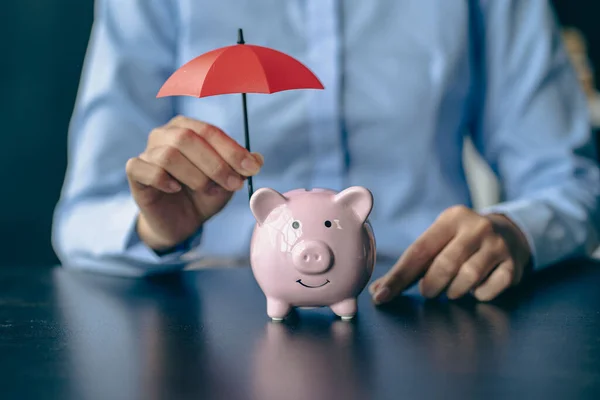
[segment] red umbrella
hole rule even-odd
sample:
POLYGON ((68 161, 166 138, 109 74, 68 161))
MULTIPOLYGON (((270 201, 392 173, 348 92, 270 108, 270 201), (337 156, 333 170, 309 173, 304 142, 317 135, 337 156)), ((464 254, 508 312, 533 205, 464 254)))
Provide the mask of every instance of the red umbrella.
MULTIPOLYGON (((325 89, 318 78, 304 65, 294 58, 279 51, 265 47, 245 44, 242 29, 238 30, 238 44, 213 50, 196 57, 181 67, 171 75, 158 92, 157 97, 176 96, 192 96, 198 98, 222 94, 241 93, 244 117, 244 122, 246 149, 250 151, 246 97, 246 93, 262 93, 269 94, 292 89, 325 89)), ((253 194, 252 177, 248 178, 249 197, 253 194)))

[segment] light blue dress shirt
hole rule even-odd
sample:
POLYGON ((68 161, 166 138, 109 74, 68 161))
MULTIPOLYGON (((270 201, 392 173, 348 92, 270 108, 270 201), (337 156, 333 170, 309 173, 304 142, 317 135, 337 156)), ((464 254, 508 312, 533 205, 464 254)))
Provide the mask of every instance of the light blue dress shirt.
POLYGON ((326 88, 247 96, 252 149, 265 155, 265 167, 254 180, 255 188, 270 187, 282 192, 296 188, 325 187, 339 190, 355 184, 370 188, 376 200, 371 217, 380 257, 397 257, 447 208, 456 204, 473 205, 462 161, 464 135, 469 135, 500 180, 505 201, 481 212, 505 212, 524 232, 532 249, 536 269, 566 258, 588 254, 598 245, 600 187, 586 103, 562 46, 552 11, 546 0, 503 0, 491 1, 445 0, 177 0, 98 0, 96 6, 95 20, 69 136, 69 163, 62 195, 56 210, 52 242, 64 266, 121 274, 142 275, 182 268, 187 262, 208 257, 247 257, 254 220, 249 209, 246 188, 237 193, 222 212, 210 220, 182 251, 159 257, 141 242, 134 231, 137 209, 129 191, 125 171, 126 161, 144 151, 149 132, 179 114, 214 124, 243 144, 243 120, 240 94, 197 99, 189 97, 155 98, 160 87, 175 69, 206 51, 236 43, 238 27, 244 29, 246 42, 274 48, 298 58, 316 73, 326 88))

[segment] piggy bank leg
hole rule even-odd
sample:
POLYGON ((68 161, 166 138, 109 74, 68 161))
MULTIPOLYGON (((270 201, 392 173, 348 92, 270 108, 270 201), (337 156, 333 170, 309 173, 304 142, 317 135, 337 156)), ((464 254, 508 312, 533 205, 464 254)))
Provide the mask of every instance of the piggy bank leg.
POLYGON ((275 321, 280 321, 284 319, 288 315, 291 310, 291 306, 289 304, 277 299, 267 298, 267 313, 270 318, 275 321))
POLYGON ((355 315, 357 311, 357 302, 356 298, 350 298, 352 299, 347 299, 335 304, 330 307, 333 312, 344 320, 348 320, 352 319, 355 315))

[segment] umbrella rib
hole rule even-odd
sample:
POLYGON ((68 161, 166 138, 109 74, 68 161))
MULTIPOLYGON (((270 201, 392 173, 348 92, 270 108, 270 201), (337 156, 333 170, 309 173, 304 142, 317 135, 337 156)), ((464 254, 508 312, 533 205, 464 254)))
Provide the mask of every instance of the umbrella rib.
POLYGON ((215 70, 217 62, 223 55, 226 51, 221 51, 215 58, 212 62, 209 69, 208 70, 205 74, 204 77, 204 81, 199 94, 199 98, 204 96, 203 92, 204 88, 204 82, 210 81, 209 77, 211 73, 215 70))
POLYGON ((263 65, 259 56, 253 51, 252 50, 252 54, 257 61, 262 71, 262 75, 263 75, 267 88, 267 92, 272 94, 270 82, 267 75, 263 65))

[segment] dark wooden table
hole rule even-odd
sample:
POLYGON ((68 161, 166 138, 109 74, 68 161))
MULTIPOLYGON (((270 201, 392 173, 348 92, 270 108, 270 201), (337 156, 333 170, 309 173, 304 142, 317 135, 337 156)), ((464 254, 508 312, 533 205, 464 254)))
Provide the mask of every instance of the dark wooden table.
MULTIPOLYGON (((475 398, 558 399, 600 398, 600 265, 590 262, 572 262, 541 273, 492 304, 483 304, 467 299, 452 303, 445 300, 423 301, 414 288, 388 307, 375 308, 366 292, 361 295, 359 315, 350 323, 337 320, 328 309, 300 310, 288 324, 271 323, 266 316, 264 298, 247 268, 191 271, 158 279, 133 280, 70 272, 63 268, 31 269, 5 269, 0 272, 0 399, 196 399, 310 400, 475 398)), ((377 266, 375 276, 381 275, 387 266, 377 266)))

